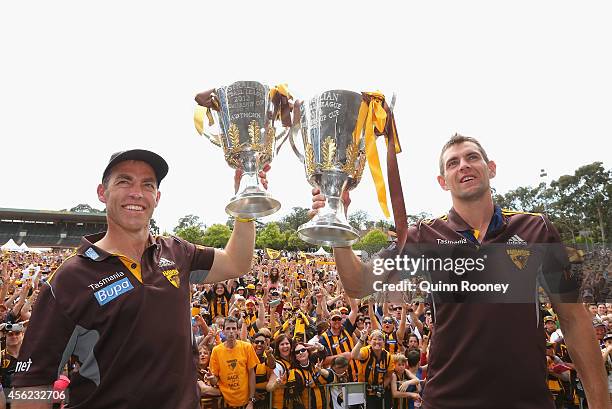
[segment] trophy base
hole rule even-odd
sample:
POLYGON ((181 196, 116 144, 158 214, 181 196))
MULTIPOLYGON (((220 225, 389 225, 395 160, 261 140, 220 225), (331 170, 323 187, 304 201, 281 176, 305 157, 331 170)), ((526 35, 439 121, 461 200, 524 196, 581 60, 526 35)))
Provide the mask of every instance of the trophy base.
POLYGON ((358 231, 351 226, 347 224, 325 220, 314 220, 300 226, 297 231, 299 238, 308 243, 320 246, 324 245, 334 247, 346 247, 355 244, 360 238, 358 231))
POLYGON ((266 192, 256 192, 252 193, 243 193, 233 197, 227 205, 225 209, 228 214, 234 217, 243 218, 257 218, 266 216, 276 212, 281 208, 281 203, 266 192))

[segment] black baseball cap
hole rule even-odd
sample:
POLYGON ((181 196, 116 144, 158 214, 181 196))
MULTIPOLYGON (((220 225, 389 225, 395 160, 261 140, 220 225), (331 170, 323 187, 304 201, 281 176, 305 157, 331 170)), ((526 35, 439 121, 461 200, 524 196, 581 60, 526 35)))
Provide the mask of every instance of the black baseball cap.
POLYGON ((142 161, 148 163, 154 170, 156 177, 158 186, 167 174, 169 169, 167 162, 159 155, 150 151, 138 149, 116 152, 111 155, 109 162, 104 171, 102 179, 104 180, 115 165, 123 161, 132 160, 142 161))

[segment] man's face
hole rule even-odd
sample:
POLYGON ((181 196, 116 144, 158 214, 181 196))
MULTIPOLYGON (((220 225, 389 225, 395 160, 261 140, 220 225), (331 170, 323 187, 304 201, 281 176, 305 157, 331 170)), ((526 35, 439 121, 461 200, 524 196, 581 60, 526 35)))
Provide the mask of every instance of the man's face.
POLYGON ((556 331, 557 329, 556 323, 553 321, 546 321, 545 325, 546 331, 550 334, 556 331))
POLYGON ((606 315, 607 311, 605 304, 600 304, 598 307, 598 313, 601 317, 602 316, 606 315))
POLYGON ((419 347, 419 342, 417 337, 415 336, 411 336, 408 341, 408 348, 411 349, 418 349, 419 347))
POLYGON ((593 316, 594 315, 597 314, 597 306, 593 305, 590 305, 589 308, 589 310, 593 316))
POLYGON ((444 172, 444 176, 438 176, 437 178, 440 185, 444 190, 450 191, 453 198, 469 201, 480 199, 484 195, 490 193, 490 179, 494 177, 496 173, 496 166, 495 162, 491 161, 487 164, 477 147, 473 142, 464 142, 452 146, 444 152, 443 156, 444 172))
POLYGON ((383 331, 387 333, 391 333, 392 332, 394 328, 395 321, 392 317, 386 316, 388 317, 384 317, 382 321, 382 327, 383 331))
POLYGON ((223 333, 226 337, 227 342, 228 341, 235 341, 237 336, 237 324, 234 322, 227 322, 224 328, 223 333))
POLYGON ((259 355, 263 354, 264 351, 266 346, 266 338, 262 336, 258 336, 254 341, 254 345, 256 354, 259 355))
POLYGON ((338 331, 342 326, 342 317, 338 315, 335 315, 330 318, 331 329, 334 331, 338 331))
POLYGON ((16 346, 21 344, 23 340, 23 332, 19 331, 9 331, 8 333, 7 331, 6 342, 7 346, 16 346))
POLYGON ((129 232, 138 232, 144 229, 148 231, 150 222, 153 212, 159 201, 160 193, 157 189, 157 183, 153 168, 145 162, 128 160, 120 162, 112 168, 107 188, 101 183, 97 189, 98 197, 101 202, 106 204, 106 211, 109 222, 129 232))
POLYGON ((606 333, 606 327, 601 325, 598 325, 595 329, 596 339, 600 341, 601 341, 606 333))
POLYGON ((402 308, 401 305, 395 305, 393 308, 395 318, 400 319, 401 317, 401 312, 402 308))
POLYGON ((339 378, 340 382, 346 382, 347 378, 348 366, 346 365, 342 366, 336 365, 332 365, 332 369, 337 376, 339 378))

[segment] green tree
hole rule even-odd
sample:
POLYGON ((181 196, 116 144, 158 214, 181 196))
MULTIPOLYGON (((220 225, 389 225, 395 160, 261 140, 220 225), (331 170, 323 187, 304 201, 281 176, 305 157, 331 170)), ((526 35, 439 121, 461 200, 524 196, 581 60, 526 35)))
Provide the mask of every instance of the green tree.
POLYGON ((271 222, 266 224, 264 228, 258 234, 256 240, 256 244, 257 248, 272 248, 278 250, 284 249, 287 243, 284 234, 281 233, 278 223, 271 222))
POLYGON ((160 231, 159 227, 158 227, 154 218, 151 218, 150 221, 150 230, 153 235, 159 235, 160 231))
POLYGON ((551 183, 551 187, 556 189, 557 209, 565 209, 564 216, 568 216, 580 223, 574 223, 574 228, 599 232, 595 236, 604 244, 612 232, 612 171, 604 168, 602 162, 595 162, 581 167, 575 171, 574 175, 565 175, 551 183))
POLYGON ((358 210, 351 213, 348 217, 348 221, 350 225, 354 228, 358 230, 364 230, 369 219, 368 213, 362 210, 358 210))
POLYGON ((180 237, 192 243, 197 244, 204 245, 204 232, 201 227, 197 226, 188 226, 178 229, 175 228, 174 232, 176 236, 180 237))
POLYGON ((302 224, 307 223, 310 219, 308 215, 309 209, 300 207, 293 207, 290 213, 286 215, 282 218, 278 224, 281 231, 297 230, 302 224))
POLYGON ((200 219, 199 216, 194 215, 190 214, 183 217, 179 219, 177 226, 173 229, 175 233, 179 230, 189 227, 195 226, 201 229, 206 227, 205 226, 200 219))
POLYGON ((382 231, 377 229, 373 229, 366 234, 358 243, 353 246, 353 249, 358 250, 363 250, 371 254, 375 253, 388 246, 387 234, 382 231))
POLYGON ((289 230, 285 232, 287 245, 286 248, 288 250, 294 251, 298 250, 305 251, 311 246, 299 238, 297 231, 293 230, 289 230))
POLYGON ((207 246, 218 248, 224 248, 228 241, 230 237, 232 232, 229 227, 223 224, 214 224, 209 227, 205 230, 203 237, 203 244, 207 246))

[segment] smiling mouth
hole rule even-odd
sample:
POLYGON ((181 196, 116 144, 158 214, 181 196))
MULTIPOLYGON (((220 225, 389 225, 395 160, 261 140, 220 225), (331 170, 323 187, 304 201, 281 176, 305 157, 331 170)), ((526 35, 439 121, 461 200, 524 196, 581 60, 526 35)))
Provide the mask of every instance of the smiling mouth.
POLYGON ((468 176, 465 176, 460 179, 460 183, 465 183, 471 181, 475 179, 475 177, 470 175, 466 175, 468 176))
POLYGON ((125 210, 140 212, 144 211, 144 207, 139 205, 127 204, 129 205, 123 205, 122 208, 127 209, 125 210))

